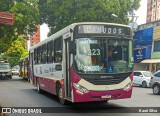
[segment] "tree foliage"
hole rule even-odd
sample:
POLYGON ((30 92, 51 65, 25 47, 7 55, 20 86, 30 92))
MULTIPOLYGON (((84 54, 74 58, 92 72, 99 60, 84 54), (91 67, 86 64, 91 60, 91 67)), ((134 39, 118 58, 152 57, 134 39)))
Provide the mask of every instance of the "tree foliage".
POLYGON ((1 12, 6 12, 13 13, 14 15, 14 24, 13 26, 9 25, 0 24, 0 53, 2 53, 6 51, 14 41, 16 41, 19 35, 26 35, 28 33, 34 32, 36 30, 35 25, 40 23, 39 17, 38 0, 0 0, 0 6, 1 4, 0 11, 1 12))
POLYGON ((72 23, 79 22, 92 22, 90 21, 99 22, 119 23, 121 23, 121 22, 122 19, 123 22, 124 24, 128 24, 128 14, 132 14, 131 13, 132 10, 136 10, 139 8, 140 4, 140 0, 40 0, 39 3, 40 11, 40 15, 41 21, 40 19, 41 24, 46 23, 48 24, 51 29, 50 35, 51 34, 52 34, 63 28, 68 25, 72 23), (115 13, 121 20, 119 20, 119 19, 112 16, 110 15, 115 13))
POLYGON ((29 54, 28 53, 28 52, 25 46, 25 41, 23 37, 24 36, 18 36, 18 39, 13 42, 10 46, 8 50, 3 54, 2 58, 7 59, 8 59, 11 66, 18 65, 19 63, 20 58, 24 57, 29 54))
POLYGON ((0 24, 0 53, 4 53, 4 54, 0 56, 1 58, 8 59, 8 60, 11 65, 11 66, 18 65, 19 63, 20 58, 24 57, 24 56, 28 55, 28 52, 26 48, 25 47, 26 45, 25 41, 26 41, 24 37, 26 37, 28 33, 31 33, 35 31, 36 29, 36 25, 40 23, 39 13, 38 2, 40 0, 0 0, 0 12, 6 12, 13 13, 14 15, 14 25, 8 25, 0 24))

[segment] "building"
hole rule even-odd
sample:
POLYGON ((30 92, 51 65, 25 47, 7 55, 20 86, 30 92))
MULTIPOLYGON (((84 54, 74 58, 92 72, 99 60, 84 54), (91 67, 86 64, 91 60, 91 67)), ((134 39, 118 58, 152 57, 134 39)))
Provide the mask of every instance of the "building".
POLYGON ((27 49, 29 50, 29 48, 40 42, 40 25, 37 25, 36 27, 37 29, 38 30, 31 35, 29 35, 29 38, 26 42, 27 49))
POLYGON ((134 70, 148 70, 154 73, 155 72, 158 70, 160 70, 160 25, 160 21, 156 21, 154 22, 148 23, 141 25, 138 26, 138 30, 135 32, 134 37, 134 61, 135 65, 134 70))
POLYGON ((147 22, 152 22, 158 20, 160 20, 160 0, 148 0, 147 5, 147 17, 146 22, 149 23, 147 22))

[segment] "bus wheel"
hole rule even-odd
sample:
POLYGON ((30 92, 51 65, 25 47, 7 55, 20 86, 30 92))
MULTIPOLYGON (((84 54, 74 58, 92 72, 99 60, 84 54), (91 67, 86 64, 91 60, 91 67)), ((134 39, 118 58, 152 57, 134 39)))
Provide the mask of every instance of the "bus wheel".
POLYGON ((62 88, 63 87, 59 86, 58 93, 58 98, 61 104, 66 104, 66 101, 63 97, 63 93, 62 88))
POLYGON ((159 85, 155 85, 153 88, 153 94, 158 95, 160 94, 160 86, 159 85))
POLYGON ((40 89, 40 85, 38 81, 37 82, 37 92, 40 93, 43 91, 40 89))

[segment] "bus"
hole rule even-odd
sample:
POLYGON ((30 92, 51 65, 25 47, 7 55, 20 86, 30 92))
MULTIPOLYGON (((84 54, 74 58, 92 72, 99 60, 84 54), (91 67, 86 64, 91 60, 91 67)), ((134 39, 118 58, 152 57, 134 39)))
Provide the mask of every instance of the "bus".
POLYGON ((30 74, 30 82, 37 86, 37 91, 40 92, 43 90, 55 95, 58 97, 61 104, 65 104, 66 101, 75 102, 85 102, 102 101, 114 100, 119 99, 130 98, 132 93, 133 67, 133 56, 132 43, 133 39, 132 35, 132 31, 130 27, 125 25, 99 22, 83 22, 72 24, 57 32, 41 42, 30 48, 29 52, 30 74))
POLYGON ((0 60, 0 80, 1 78, 6 79, 12 79, 12 74, 11 67, 7 60, 0 60))
POLYGON ((22 77, 24 77, 22 78, 29 81, 30 80, 29 77, 29 56, 30 55, 26 56, 25 57, 20 59, 20 70, 19 68, 20 73, 19 76, 22 77))

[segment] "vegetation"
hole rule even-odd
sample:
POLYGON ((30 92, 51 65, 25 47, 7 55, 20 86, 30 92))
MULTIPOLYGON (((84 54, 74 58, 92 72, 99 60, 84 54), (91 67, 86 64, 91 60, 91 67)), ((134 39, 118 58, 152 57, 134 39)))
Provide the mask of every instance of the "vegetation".
POLYGON ((28 33, 30 34, 36 30, 35 25, 40 24, 47 23, 51 29, 50 34, 52 34, 72 23, 79 22, 86 22, 91 21, 100 22, 121 23, 121 22, 118 18, 111 16, 111 14, 115 14, 125 23, 123 24, 128 24, 128 14, 132 14, 131 10, 136 10, 139 8, 140 4, 140 0, 0 0, 0 12, 9 12, 14 14, 14 24, 13 26, 9 25, 0 24, 0 54, 4 52, 4 54, 0 56, 2 58, 9 58, 11 65, 16 65, 21 57, 23 57, 28 54, 26 49, 25 46, 25 40, 24 35, 26 37, 28 33), (14 60, 17 59, 17 61, 14 60))
POLYGON ((14 24, 13 26, 9 25, 0 24, 0 54, 3 53, 3 55, 1 55, 1 58, 8 58, 8 59, 11 64, 12 65, 16 65, 19 63, 19 59, 22 57, 23 57, 28 54, 28 53, 25 46, 25 42, 27 34, 30 33, 34 32, 36 29, 35 25, 39 24, 40 23, 39 16, 38 1, 40 0, 0 0, 1 7, 0 8, 0 12, 6 12, 13 13, 14 15, 14 24))
POLYGON ((63 28, 68 25, 72 23, 79 22, 88 22, 92 21, 99 22, 120 23, 122 22, 119 19, 112 16, 111 15, 111 14, 115 14, 125 23, 123 24, 128 24, 129 19, 128 18, 128 14, 132 14, 132 10, 136 10, 139 8, 140 4, 140 0, 40 0, 39 5, 40 3, 40 12, 41 24, 45 23, 48 24, 51 29, 50 35, 51 34, 52 34, 63 28))

